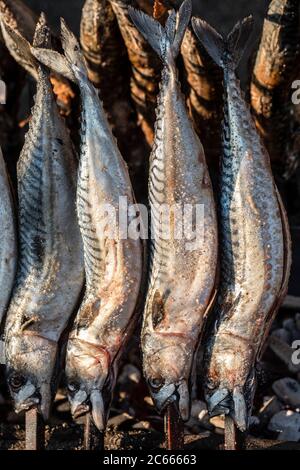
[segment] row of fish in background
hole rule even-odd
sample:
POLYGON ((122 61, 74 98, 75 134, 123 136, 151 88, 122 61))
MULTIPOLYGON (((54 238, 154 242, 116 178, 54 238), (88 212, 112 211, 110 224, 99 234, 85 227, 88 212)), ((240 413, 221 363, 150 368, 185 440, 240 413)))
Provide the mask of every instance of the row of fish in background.
MULTIPOLYGON (((11 23, 11 17, 2 13, 1 22, 3 36, 11 53, 37 80, 37 91, 29 128, 18 164, 18 221, 19 259, 16 277, 17 246, 12 203, 3 165, 3 220, 8 219, 9 230, 3 232, 3 259, 3 315, 8 305, 11 289, 15 284, 6 319, 5 344, 8 383, 17 411, 37 406, 47 419, 62 367, 63 346, 66 341, 65 333, 74 311, 78 311, 67 343, 66 370, 72 412, 75 417, 91 409, 95 423, 100 430, 104 427, 116 378, 120 356, 137 323, 143 302, 143 288, 148 284, 141 338, 144 370, 155 404, 160 411, 172 401, 177 401, 182 418, 188 419, 192 373, 199 342, 208 313, 215 322, 210 332, 204 360, 205 392, 210 410, 215 413, 230 413, 241 430, 246 429, 255 389, 255 367, 272 320, 286 292, 290 263, 289 232, 284 208, 274 183, 268 156, 261 142, 236 78, 235 70, 246 46, 252 27, 251 17, 239 23, 225 40, 202 20, 194 19, 190 26, 191 1, 185 0, 177 16, 173 10, 168 16, 160 1, 155 4, 166 21, 165 26, 142 13, 127 7, 125 2, 110 0, 103 18, 109 17, 114 29, 116 14, 125 43, 132 41, 138 48, 128 47, 129 60, 138 62, 138 52, 146 50, 147 63, 136 69, 131 88, 142 125, 137 129, 147 137, 140 140, 132 129, 136 125, 119 83, 102 93, 104 107, 88 77, 88 70, 76 38, 62 21, 61 38, 63 54, 51 50, 51 35, 44 16, 38 20, 32 45, 11 23), (149 199, 151 205, 179 202, 205 205, 205 245, 194 251, 188 252, 183 241, 155 239, 150 247, 151 269, 147 269, 144 246, 141 241, 100 239, 97 207, 105 201, 118 209, 119 196, 125 196, 133 204, 135 200, 128 172, 103 109, 109 107, 111 121, 120 124, 119 115, 127 118, 115 132, 121 152, 123 147, 135 189, 135 177, 145 171, 146 145, 152 145, 149 174, 149 199), (223 152, 219 196, 220 244, 218 240, 217 217, 212 187, 202 146, 191 122, 177 77, 176 58, 181 49, 186 68, 195 55, 184 52, 191 46, 198 55, 202 48, 196 40, 193 29, 212 60, 223 69, 224 91, 223 152), (68 131, 57 107, 49 78, 49 68, 52 72, 51 80, 68 86, 67 79, 79 86, 81 107, 81 144, 78 177, 76 185, 76 157, 68 131), (156 99, 158 66, 145 41, 149 43, 162 62, 163 68, 157 107, 155 131, 152 135, 153 113, 141 90, 156 99), (139 73, 148 68, 152 72, 141 76, 151 84, 141 86, 139 73), (221 248, 219 277, 217 268, 219 244, 221 248), (86 279, 84 296, 82 301, 85 273, 86 279)), ((201 137, 211 139, 210 128, 218 135, 220 115, 216 108, 208 118, 199 122, 201 137)), ((87 1, 82 24, 83 47, 88 20, 104 3, 87 1)), ((91 54, 91 42, 84 49, 89 63, 107 64, 102 57, 91 54)), ((106 52, 112 59, 117 52, 112 35, 107 33, 108 44, 106 52)), ((196 92, 190 82, 189 104, 196 114, 196 92)), ((103 80, 101 70, 97 76, 92 66, 90 76, 94 82, 103 80)))

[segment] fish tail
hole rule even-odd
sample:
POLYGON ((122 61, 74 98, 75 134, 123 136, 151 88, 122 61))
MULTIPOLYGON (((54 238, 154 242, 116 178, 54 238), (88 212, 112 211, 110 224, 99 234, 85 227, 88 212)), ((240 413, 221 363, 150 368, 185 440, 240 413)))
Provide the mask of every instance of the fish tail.
POLYGON ((73 69, 75 68, 79 71, 81 76, 77 78, 79 79, 83 77, 88 78, 88 72, 86 62, 84 57, 79 43, 75 35, 71 31, 68 27, 64 19, 61 17, 61 38, 62 44, 66 59, 73 69))
MULTIPOLYGON (((37 71, 39 67, 38 61, 37 61, 32 52, 30 43, 23 37, 19 31, 12 28, 5 20, 5 18, 1 18, 1 25, 2 31, 6 41, 9 41, 10 48, 14 48, 18 56, 23 64, 27 64, 31 67, 28 70, 32 69, 32 74, 36 79, 37 75, 37 71)), ((37 23, 34 35, 33 44, 39 47, 47 48, 51 46, 51 33, 47 23, 46 17, 44 13, 41 13, 40 17, 37 23)))
MULTIPOLYGON (((51 32, 49 27, 47 23, 47 19, 45 13, 42 12, 37 23, 33 39, 33 46, 36 47, 42 47, 48 49, 52 48, 51 47, 51 32)), ((32 53, 30 49, 30 53, 32 56, 32 53)))
POLYGON ((66 25, 65 21, 61 17, 61 38, 64 55, 61 54, 55 51, 39 47, 33 47, 32 50, 33 55, 42 63, 55 72, 76 83, 83 79, 88 81, 88 72, 85 60, 78 41, 75 36, 66 25))
POLYGON ((179 53, 182 41, 187 27, 191 18, 192 6, 191 0, 184 0, 177 14, 173 9, 170 13, 164 27, 157 21, 148 15, 131 7, 128 7, 129 14, 133 22, 137 28, 149 43, 154 50, 159 56, 163 62, 172 68, 175 68, 175 60, 179 53))
POLYGON ((215 29, 202 19, 198 18, 192 18, 192 25, 196 35, 216 64, 223 68, 231 67, 231 68, 236 69, 247 46, 252 32, 254 23, 251 15, 238 22, 226 38, 219 34, 215 29))
POLYGON ((207 401, 208 403, 208 409, 212 417, 223 414, 231 416, 239 430, 243 432, 247 430, 248 424, 248 417, 246 401, 244 395, 241 390, 236 386, 232 392, 227 389, 219 389, 215 391, 212 396, 209 397, 207 401))

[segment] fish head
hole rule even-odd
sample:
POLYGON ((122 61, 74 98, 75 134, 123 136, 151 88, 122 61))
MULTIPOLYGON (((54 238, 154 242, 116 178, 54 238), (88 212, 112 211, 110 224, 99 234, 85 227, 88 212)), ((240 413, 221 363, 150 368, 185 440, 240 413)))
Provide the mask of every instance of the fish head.
POLYGON ((206 398, 209 404, 210 400, 215 407, 216 397, 221 398, 225 392, 219 393, 220 390, 227 390, 232 391, 241 384, 245 384, 254 359, 253 350, 243 338, 236 335, 224 334, 215 336, 212 350, 209 344, 206 351, 206 360, 205 358, 206 369, 204 387, 206 398))
POLYGON ((151 341, 151 346, 148 350, 151 354, 145 354, 147 347, 144 350, 143 365, 144 363, 144 372, 154 404, 159 413, 162 413, 167 406, 172 402, 177 402, 177 406, 183 420, 185 421, 189 419, 190 411, 190 375, 192 362, 192 358, 187 354, 184 346, 172 339, 169 343, 165 340, 166 344, 162 347, 156 346, 151 341))
POLYGON ((66 372, 68 391, 68 396, 71 408, 72 417, 76 418, 89 412, 91 412, 95 425, 100 431, 104 429, 106 425, 112 394, 116 379, 116 372, 115 368, 111 366, 109 355, 107 351, 93 344, 74 338, 70 338, 68 343, 66 365, 66 372))
POLYGON ((19 413, 23 411, 27 411, 32 408, 37 408, 42 415, 45 421, 48 419, 53 395, 53 375, 56 363, 57 353, 57 345, 53 342, 41 337, 32 334, 25 334, 21 335, 16 335, 8 342, 7 349, 7 381, 10 393, 14 403, 15 412, 19 413))
POLYGON ((228 335, 216 336, 212 355, 209 347, 207 351, 207 361, 204 385, 204 393, 209 412, 211 416, 223 414, 231 416, 237 426, 242 431, 246 431, 248 424, 248 412, 251 407, 251 403, 255 386, 255 374, 249 373, 253 369, 252 365, 254 361, 253 350, 241 337, 227 334, 228 335))

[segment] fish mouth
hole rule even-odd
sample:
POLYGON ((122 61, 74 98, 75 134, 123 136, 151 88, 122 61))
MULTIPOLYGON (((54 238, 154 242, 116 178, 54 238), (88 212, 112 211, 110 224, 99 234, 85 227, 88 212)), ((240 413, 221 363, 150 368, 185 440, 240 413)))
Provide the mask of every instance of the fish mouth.
POLYGON ((158 390, 153 389, 153 387, 150 387, 150 392, 155 404, 155 406, 159 414, 163 413, 169 405, 175 402, 177 405, 177 407, 183 421, 187 421, 189 419, 190 411, 190 400, 188 384, 186 380, 183 380, 176 384, 172 384, 174 383, 164 385, 158 390))
POLYGON ((78 418, 90 412, 91 412, 93 420, 95 425, 99 431, 104 431, 106 424, 107 416, 101 391, 95 389, 91 391, 89 395, 84 391, 80 390, 72 397, 69 396, 69 399, 71 407, 71 414, 74 419, 78 418))
POLYGON ((39 398, 35 397, 32 397, 29 399, 19 403, 17 402, 14 403, 14 409, 17 414, 18 414, 24 411, 28 411, 34 408, 38 408, 40 403, 40 402, 39 398))
POLYGON ((87 414, 90 410, 90 406, 87 402, 86 404, 82 404, 77 406, 77 407, 72 413, 72 417, 75 419, 77 419, 87 414))
POLYGON ((237 387, 231 391, 225 388, 220 388, 214 391, 207 399, 208 410, 211 417, 215 416, 224 415, 228 415, 232 418, 235 423, 237 427, 241 432, 245 432, 248 427, 248 417, 246 401, 243 392, 237 387))

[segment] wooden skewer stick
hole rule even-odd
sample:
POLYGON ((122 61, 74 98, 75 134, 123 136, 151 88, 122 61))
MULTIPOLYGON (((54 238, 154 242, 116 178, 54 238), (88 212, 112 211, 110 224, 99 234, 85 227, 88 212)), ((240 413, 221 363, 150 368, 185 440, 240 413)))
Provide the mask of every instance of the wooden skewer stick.
POLYGON ((84 449, 87 450, 104 450, 104 432, 99 431, 94 424, 91 414, 92 413, 87 413, 85 417, 84 432, 84 449))
POLYGON ((167 407, 164 418, 165 429, 166 447, 169 450, 178 450, 183 449, 184 445, 184 424, 181 418, 176 402, 171 402, 167 407))
POLYGON ((32 408, 26 412, 25 417, 25 446, 26 450, 43 450, 45 445, 45 427, 44 422, 42 417, 36 408, 32 408))
POLYGON ((226 415, 225 415, 224 436, 225 440, 224 445, 225 450, 237 450, 237 446, 236 433, 237 431, 236 426, 233 420, 230 416, 226 415))
POLYGON ((240 432, 237 427, 233 420, 229 415, 225 415, 224 436, 224 449, 227 450, 241 450, 244 448, 245 440, 245 433, 240 432))

